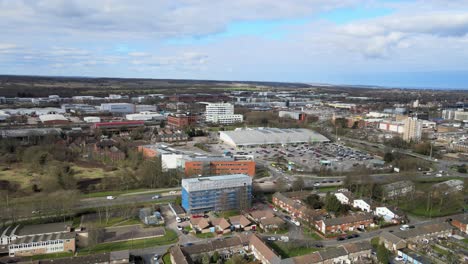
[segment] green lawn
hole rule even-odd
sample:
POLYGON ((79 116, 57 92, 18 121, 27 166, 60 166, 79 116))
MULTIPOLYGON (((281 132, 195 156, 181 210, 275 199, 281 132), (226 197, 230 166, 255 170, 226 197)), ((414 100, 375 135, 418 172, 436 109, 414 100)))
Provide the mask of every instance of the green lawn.
POLYGON ((267 234, 285 234, 289 232, 289 230, 287 229, 281 229, 277 230, 273 231, 273 230, 265 232, 267 234))
POLYGON ((340 187, 336 186, 328 186, 326 187, 320 187, 319 186, 318 191, 323 192, 328 192, 335 191, 340 187))
POLYGON ((229 210, 231 211, 220 212, 218 215, 218 217, 225 218, 227 218, 238 215, 241 213, 237 210, 229 210))
POLYGON ((426 204, 401 204, 400 207, 401 209, 409 214, 416 216, 429 217, 441 217, 458 213, 461 211, 462 207, 455 205, 457 204, 453 204, 450 206, 446 206, 440 209, 440 212, 438 208, 433 208, 427 212, 426 208, 426 204))
POLYGON ((135 249, 152 247, 170 244, 177 243, 178 239, 176 232, 172 230, 166 229, 166 233, 165 236, 161 237, 152 238, 135 240, 127 241, 120 242, 106 243, 99 244, 93 247, 85 248, 79 250, 77 255, 86 255, 100 253, 115 251, 130 249, 135 249))
POLYGON ((316 233, 313 229, 304 228, 303 231, 304 231, 304 235, 307 236, 308 236, 316 240, 322 240, 323 238, 316 233))
POLYGON ((208 238, 213 238, 214 236, 214 234, 210 232, 206 233, 198 233, 197 232, 196 237, 203 239, 208 238))
POLYGON ((462 240, 464 243, 468 244, 468 238, 466 238, 462 240))
POLYGON ((299 247, 291 243, 276 241, 278 242, 275 242, 271 243, 271 247, 283 258, 289 258, 297 256, 305 255, 316 251, 319 249, 312 247, 299 247))
POLYGON ((167 254, 163 255, 163 263, 166 264, 172 264, 170 255, 169 253, 165 253, 167 254))
POLYGON ((62 252, 60 253, 56 253, 46 254, 36 255, 31 257, 32 260, 37 260, 52 259, 63 258, 70 257, 71 257, 75 254, 68 252, 62 252))

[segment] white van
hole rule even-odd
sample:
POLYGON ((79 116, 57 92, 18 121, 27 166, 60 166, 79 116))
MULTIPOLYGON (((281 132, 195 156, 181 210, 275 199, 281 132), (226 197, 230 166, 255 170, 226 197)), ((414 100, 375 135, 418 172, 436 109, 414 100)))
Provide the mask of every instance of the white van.
POLYGON ((107 200, 113 200, 117 197, 113 196, 107 196, 107 198, 106 196, 107 200))

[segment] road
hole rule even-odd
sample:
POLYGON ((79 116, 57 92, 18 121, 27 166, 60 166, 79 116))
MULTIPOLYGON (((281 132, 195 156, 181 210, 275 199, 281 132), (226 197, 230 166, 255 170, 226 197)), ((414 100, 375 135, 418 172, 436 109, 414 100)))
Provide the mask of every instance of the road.
POLYGON ((445 172, 449 173, 450 176, 454 176, 459 177, 468 178, 468 174, 463 174, 456 171, 451 170, 450 167, 456 165, 461 165, 461 162, 446 160, 435 159, 428 156, 412 152, 411 150, 400 149, 398 148, 394 148, 381 144, 355 139, 344 137, 340 137, 340 140, 347 141, 376 148, 393 152, 398 152, 410 156, 425 160, 434 163, 437 167, 437 171, 441 170, 445 172))
POLYGON ((153 202, 157 202, 161 203, 162 202, 176 199, 180 195, 180 191, 176 191, 176 193, 169 194, 168 192, 160 194, 161 197, 158 199, 152 199, 155 193, 144 193, 128 194, 120 196, 116 196, 116 198, 112 200, 107 199, 107 197, 86 198, 79 201, 75 209, 86 209, 91 208, 111 206, 132 204, 139 203, 153 202))
MULTIPOLYGON (((313 246, 317 244, 322 245, 326 247, 334 247, 342 244, 346 244, 352 242, 356 242, 365 240, 369 240, 380 235, 382 233, 386 231, 389 232, 395 232, 400 231, 400 226, 398 225, 396 226, 392 226, 371 231, 361 232, 359 234, 360 236, 352 239, 339 241, 335 239, 317 240, 313 238, 303 234, 302 227, 294 226, 293 230, 287 234, 276 235, 268 234, 261 234, 262 238, 274 237, 278 239, 282 236, 289 236, 289 243, 297 243, 304 244, 309 246, 313 246), (301 235, 297 235, 299 231, 301 235)), ((417 220, 417 222, 411 222, 411 225, 418 226, 436 223, 440 223, 445 221, 448 217, 441 217, 437 218, 422 220, 417 220)), ((279 214, 284 220, 291 224, 288 220, 286 220, 282 214, 279 214)))

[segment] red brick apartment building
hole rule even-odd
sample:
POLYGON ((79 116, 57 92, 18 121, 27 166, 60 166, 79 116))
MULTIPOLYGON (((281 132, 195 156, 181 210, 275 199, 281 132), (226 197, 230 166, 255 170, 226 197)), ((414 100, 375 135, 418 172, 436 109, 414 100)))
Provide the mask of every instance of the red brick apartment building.
POLYGON ((321 233, 325 234, 329 234, 343 232, 352 231, 358 228, 364 228, 369 226, 374 223, 374 216, 369 213, 363 213, 365 214, 360 214, 344 216, 342 217, 323 219, 316 222, 316 227, 321 233))
POLYGON ((326 210, 315 210, 308 207, 304 205, 300 202, 294 199, 288 197, 284 194, 278 192, 273 195, 272 200, 273 204, 281 209, 286 211, 294 217, 302 221, 310 224, 314 224, 314 220, 326 214, 326 210))
POLYGON ((200 161, 185 161, 185 176, 196 176, 207 172, 213 175, 238 174, 246 174, 252 177, 255 175, 255 161, 249 160, 235 160, 231 161, 206 161, 208 162, 200 161))
POLYGON ((189 114, 172 114, 174 115, 169 115, 167 118, 167 126, 173 128, 181 129, 187 127, 196 125, 196 124, 198 120, 198 116, 189 114))

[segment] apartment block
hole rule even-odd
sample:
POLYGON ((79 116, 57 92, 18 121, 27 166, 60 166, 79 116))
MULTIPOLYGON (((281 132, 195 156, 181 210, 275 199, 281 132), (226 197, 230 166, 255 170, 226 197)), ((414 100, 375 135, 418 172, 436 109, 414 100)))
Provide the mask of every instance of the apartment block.
POLYGON ((184 128, 196 125, 199 116, 188 113, 189 114, 172 114, 167 117, 167 126, 171 128, 183 129, 184 128))
POLYGON ((226 175, 218 176, 182 179, 182 206, 189 214, 200 213, 207 211, 222 211, 238 209, 241 210, 249 208, 251 204, 252 196, 252 178, 245 174, 237 174, 233 175, 226 175))

